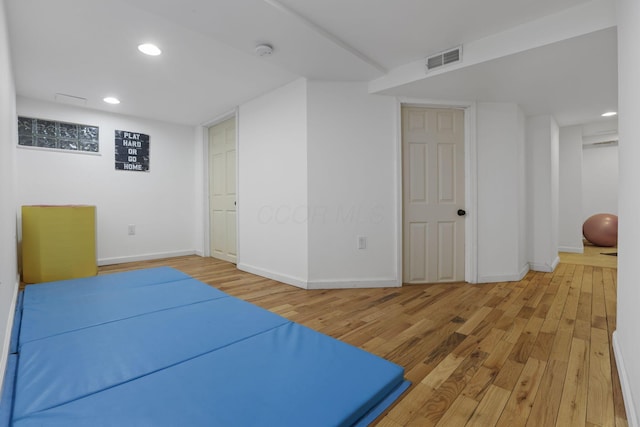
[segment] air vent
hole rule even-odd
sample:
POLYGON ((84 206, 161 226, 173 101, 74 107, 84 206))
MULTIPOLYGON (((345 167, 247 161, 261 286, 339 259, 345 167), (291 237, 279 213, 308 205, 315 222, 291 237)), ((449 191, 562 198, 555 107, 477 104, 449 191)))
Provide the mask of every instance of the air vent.
POLYGON ((616 138, 615 140, 611 140, 601 141, 584 144, 583 145, 583 149, 591 149, 601 147, 614 146, 618 146, 618 141, 616 138))
POLYGON ((55 101, 58 102, 78 106, 86 106, 87 99, 82 97, 60 93, 56 93, 54 96, 55 101))
POLYGON ((431 56, 427 57, 426 62, 426 67, 428 71, 453 63, 460 61, 462 52, 462 45, 453 49, 447 50, 431 56))
POLYGON ((593 133, 592 134, 583 136, 582 140, 583 144, 583 147, 605 146, 608 145, 616 145, 618 142, 618 136, 617 131, 613 130, 606 130, 593 133))

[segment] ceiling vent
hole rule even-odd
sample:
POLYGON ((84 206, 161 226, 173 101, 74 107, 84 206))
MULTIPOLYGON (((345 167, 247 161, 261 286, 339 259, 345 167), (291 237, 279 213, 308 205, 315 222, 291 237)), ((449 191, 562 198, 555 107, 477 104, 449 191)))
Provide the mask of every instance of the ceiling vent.
POLYGON ((585 148, 595 147, 602 146, 610 146, 617 145, 619 140, 618 134, 616 130, 608 130, 604 131, 598 132, 588 135, 584 135, 582 139, 584 149, 585 148))
POLYGON ((595 143, 583 145, 583 148, 599 147, 604 146, 617 146, 618 144, 618 140, 612 140, 608 141, 596 142, 595 143))
POLYGON ((426 67, 427 71, 429 71, 449 64, 459 62, 462 58, 462 46, 458 46, 458 47, 444 51, 426 58, 426 67))
POLYGON ((87 99, 82 97, 60 93, 56 93, 54 96, 55 101, 66 104, 77 106, 81 106, 82 107, 87 105, 87 99))

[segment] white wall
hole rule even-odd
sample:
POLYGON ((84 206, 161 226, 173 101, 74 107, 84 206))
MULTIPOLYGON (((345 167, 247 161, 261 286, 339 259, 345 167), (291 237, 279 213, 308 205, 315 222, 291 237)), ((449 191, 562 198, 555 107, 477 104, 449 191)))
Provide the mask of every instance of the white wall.
POLYGON ((22 148, 17 149, 18 204, 88 204, 97 206, 97 253, 99 264, 105 264, 189 254, 195 253, 194 220, 196 216, 196 201, 195 176, 195 128, 160 122, 22 98, 18 98, 18 115, 95 125, 100 127, 100 155, 92 155, 22 148), (150 134, 150 172, 115 171, 114 133, 116 129, 150 134), (136 236, 128 236, 128 224, 135 224, 136 236))
POLYGON ((640 169, 638 165, 640 158, 640 129, 637 124, 640 114, 640 52, 640 3, 636 0, 618 0, 616 4, 618 12, 618 83, 619 137, 619 226, 617 300, 617 327, 613 337, 615 354, 630 426, 637 427, 640 407, 640 340, 640 311, 638 307, 640 296, 638 264, 640 257, 640 203, 638 188, 640 181, 640 169))
POLYGON ((552 272, 559 262, 558 252, 559 180, 559 129, 553 117, 548 115, 527 117, 526 127, 527 165, 527 209, 529 216, 528 223, 529 225, 527 239, 529 243, 529 263, 532 270, 552 272))
POLYGON ((18 288, 16 218, 15 159, 15 143, 17 136, 17 121, 15 101, 15 88, 12 72, 5 14, 5 0, 0 0, 0 343, 2 350, 0 357, 0 393, 1 393, 9 349, 10 332, 12 325, 16 294, 18 288))
POLYGON ((402 220, 397 205, 397 142, 395 121, 397 105, 393 98, 367 94, 367 84, 352 83, 308 82, 308 166, 309 220, 309 287, 397 286, 401 284, 401 274, 398 270, 398 248, 399 240, 397 222, 402 220), (367 248, 363 250, 357 248, 357 236, 367 237, 367 248))
POLYGON ((238 157, 239 161, 238 180, 238 213, 239 227, 238 268, 290 284, 305 287, 308 279, 308 241, 307 218, 308 195, 307 182, 307 80, 300 79, 239 107, 238 157))
POLYGON ((582 191, 583 169, 582 126, 570 126, 560 128, 559 135, 559 218, 559 230, 558 234, 559 246, 559 251, 579 253, 583 253, 582 227, 583 219, 582 208, 583 204, 582 191))
POLYGON ((592 215, 599 213, 605 213, 618 214, 618 145, 586 145, 583 150, 582 193, 583 202, 581 214, 582 222, 592 215))
POLYGON ((478 226, 478 282, 508 281, 519 280, 528 270, 524 250, 524 236, 526 213, 524 209, 523 191, 525 181, 524 158, 524 129, 522 112, 518 105, 509 103, 477 103, 477 176, 478 226))

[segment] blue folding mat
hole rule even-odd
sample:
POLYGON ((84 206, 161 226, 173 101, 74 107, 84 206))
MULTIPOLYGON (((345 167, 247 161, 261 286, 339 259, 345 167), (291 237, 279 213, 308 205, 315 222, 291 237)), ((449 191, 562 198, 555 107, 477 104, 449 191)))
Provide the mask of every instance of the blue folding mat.
POLYGON ((6 376, 0 421, 13 426, 278 426, 365 426, 372 422, 408 388, 403 368, 372 354, 327 336, 204 284, 175 269, 157 268, 27 286, 17 308, 10 366, 18 365, 6 376))

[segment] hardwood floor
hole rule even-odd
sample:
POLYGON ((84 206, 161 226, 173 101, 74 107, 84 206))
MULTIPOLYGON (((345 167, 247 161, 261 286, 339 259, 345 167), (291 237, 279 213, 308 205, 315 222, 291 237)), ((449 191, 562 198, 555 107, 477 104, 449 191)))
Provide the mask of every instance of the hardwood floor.
POLYGON ((600 267, 617 268, 617 247, 597 247, 585 240, 584 243, 584 253, 580 254, 574 253, 564 253, 562 252, 559 254, 561 262, 565 263, 596 266, 600 267))
POLYGON ((530 272, 521 282, 474 285, 460 284, 409 285, 400 288, 332 290, 303 290, 239 271, 231 264, 213 259, 189 256, 169 259, 101 267, 100 274, 163 265, 173 266, 223 291, 397 363, 405 368, 405 375, 413 384, 395 406, 376 421, 378 427, 419 426, 559 426, 626 426, 627 422, 611 342, 616 320, 616 269, 561 263, 554 273, 530 272))

